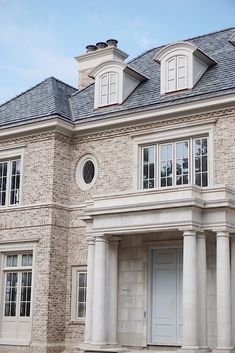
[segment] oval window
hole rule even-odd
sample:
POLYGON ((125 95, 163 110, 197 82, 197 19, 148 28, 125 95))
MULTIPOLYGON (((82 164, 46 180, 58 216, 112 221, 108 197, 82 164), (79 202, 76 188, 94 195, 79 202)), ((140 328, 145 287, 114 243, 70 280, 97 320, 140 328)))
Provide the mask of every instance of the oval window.
POLYGON ((90 184, 94 178, 95 172, 95 168, 94 164, 91 160, 87 160, 84 164, 83 169, 83 177, 84 181, 86 184, 90 184))
POLYGON ((95 182, 96 181, 98 168, 96 160, 92 155, 84 155, 79 161, 77 165, 76 172, 76 178, 78 186, 83 190, 87 190, 91 188, 95 182))

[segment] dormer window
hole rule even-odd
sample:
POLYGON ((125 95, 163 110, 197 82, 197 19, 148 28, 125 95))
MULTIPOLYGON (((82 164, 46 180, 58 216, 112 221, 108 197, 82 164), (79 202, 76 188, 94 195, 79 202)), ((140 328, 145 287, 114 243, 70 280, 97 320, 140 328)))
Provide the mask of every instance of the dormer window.
POLYGON ((187 88, 187 84, 188 80, 187 78, 188 68, 188 62, 187 57, 182 55, 178 55, 178 56, 171 57, 167 62, 167 71, 166 80, 167 92, 170 92, 187 88))
POLYGON ((183 90, 188 89, 192 89, 206 71, 209 66, 216 64, 216 62, 204 53, 193 44, 189 42, 179 42, 165 47, 159 51, 155 58, 156 61, 160 63, 161 67, 161 94, 166 94, 183 90))
POLYGON ((133 91, 139 84, 141 82, 146 80, 147 78, 138 72, 134 70, 122 62, 115 60, 110 60, 96 66, 91 72, 89 76, 95 79, 95 92, 94 107, 95 109, 115 104, 122 104, 124 101, 133 91))
POLYGON ((100 96, 99 105, 102 106, 114 104, 118 103, 118 74, 114 72, 110 72, 103 74, 100 78, 100 96))

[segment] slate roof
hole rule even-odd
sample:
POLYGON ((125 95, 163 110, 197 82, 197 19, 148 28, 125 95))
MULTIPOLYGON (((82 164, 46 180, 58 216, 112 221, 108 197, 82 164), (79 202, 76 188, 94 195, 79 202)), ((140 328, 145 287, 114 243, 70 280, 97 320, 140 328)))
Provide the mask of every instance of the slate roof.
POLYGON ((69 98, 69 97, 78 90, 52 77, 46 79, 37 85, 0 106, 0 125, 23 122, 49 116, 55 114, 59 115, 66 120, 73 120, 72 115, 69 98))
POLYGON ((107 116, 116 116, 122 114, 127 111, 135 112, 148 108, 166 105, 176 104, 229 93, 235 92, 235 47, 228 40, 235 31, 235 27, 232 28, 184 40, 194 44, 202 51, 217 62, 217 64, 209 68, 194 87, 191 92, 187 92, 171 95, 160 96, 160 64, 153 60, 155 56, 164 46, 152 49, 140 55, 127 64, 131 67, 150 78, 139 85, 125 101, 121 105, 117 105, 101 108, 94 110, 94 83, 80 91, 52 77, 47 79, 34 87, 0 106, 0 125, 10 124, 18 122, 22 122, 41 118, 56 114, 67 120, 78 122, 83 120, 87 120, 101 118, 107 116))
POLYGON ((160 105, 167 105, 199 99, 203 97, 216 96, 235 91, 235 47, 228 41, 235 29, 231 28, 225 30, 185 40, 194 44, 202 51, 218 63, 210 67, 194 87, 192 91, 171 95, 160 96, 160 64, 153 60, 156 55, 165 45, 146 52, 127 64, 150 78, 138 86, 135 90, 125 101, 122 105, 118 105, 108 108, 100 108, 97 110, 93 110, 94 104, 94 84, 77 93, 74 94, 71 100, 75 118, 77 120, 92 118, 100 116, 113 114, 117 115, 121 114, 125 111, 138 111, 150 106, 154 107, 160 105))

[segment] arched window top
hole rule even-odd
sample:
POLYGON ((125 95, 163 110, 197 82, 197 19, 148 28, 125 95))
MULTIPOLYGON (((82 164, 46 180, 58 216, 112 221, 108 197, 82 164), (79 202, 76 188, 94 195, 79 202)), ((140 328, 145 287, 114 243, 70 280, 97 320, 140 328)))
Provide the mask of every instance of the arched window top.
POLYGON ((114 104, 118 103, 118 73, 114 72, 108 72, 103 74, 100 78, 99 100, 99 105, 102 106, 114 104))
POLYGON ((170 92, 188 88, 188 60, 187 56, 183 55, 175 55, 167 60, 166 63, 166 92, 170 92))
POLYGON ((216 62, 211 58, 190 42, 178 42, 166 46, 159 50, 154 58, 160 65, 161 75, 161 80, 160 84, 161 88, 161 94, 173 92, 185 89, 192 89, 205 72, 209 66, 216 64, 216 62))

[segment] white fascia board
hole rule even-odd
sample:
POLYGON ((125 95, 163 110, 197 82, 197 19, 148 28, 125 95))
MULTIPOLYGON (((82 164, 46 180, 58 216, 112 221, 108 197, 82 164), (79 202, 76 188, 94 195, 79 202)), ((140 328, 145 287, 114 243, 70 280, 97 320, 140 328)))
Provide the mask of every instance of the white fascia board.
POLYGON ((124 124, 129 125, 136 122, 143 123, 150 121, 157 118, 164 119, 187 116, 188 114, 193 115, 200 113, 206 113, 211 111, 220 110, 224 109, 228 107, 235 106, 235 93, 225 95, 218 97, 206 98, 191 102, 168 105, 164 107, 161 103, 159 106, 152 109, 141 110, 141 111, 132 113, 128 112, 124 112, 118 116, 114 116, 108 117, 104 116, 98 117, 94 120, 86 121, 86 118, 82 121, 77 121, 75 124, 75 131, 78 135, 81 134, 85 134, 92 130, 103 129, 105 128, 123 126, 124 124))
POLYGON ((7 136, 22 135, 34 133, 42 131, 47 131, 54 130, 70 136, 72 135, 74 130, 74 126, 72 123, 62 120, 60 117, 56 116, 50 116, 45 118, 40 121, 34 122, 29 122, 15 123, 11 125, 5 125, 0 127, 0 137, 7 136))

